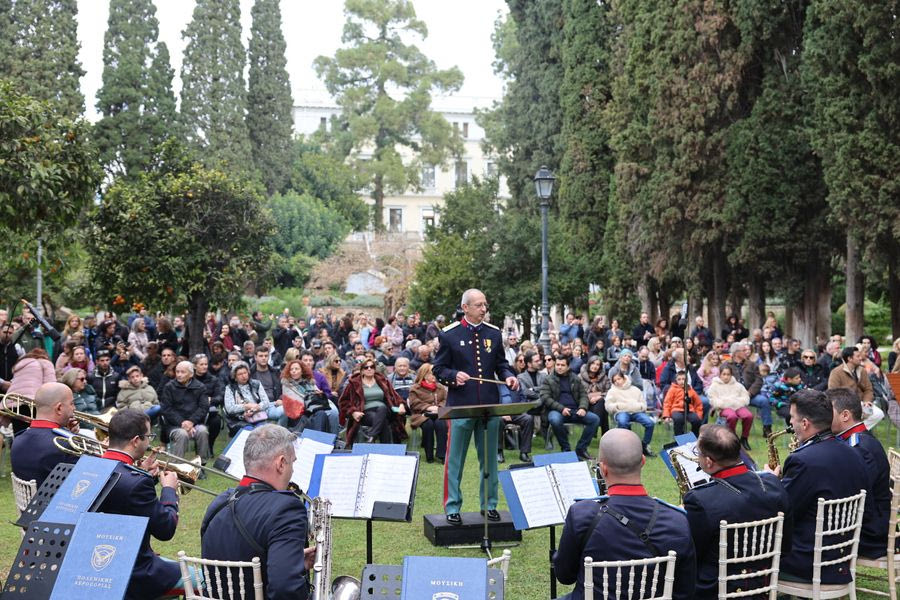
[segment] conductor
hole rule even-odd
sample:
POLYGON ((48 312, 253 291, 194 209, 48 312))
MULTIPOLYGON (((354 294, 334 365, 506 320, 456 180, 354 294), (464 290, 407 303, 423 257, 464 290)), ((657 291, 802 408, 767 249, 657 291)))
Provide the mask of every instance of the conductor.
MULTIPOLYGON (((518 381, 504 354, 501 331, 495 326, 484 321, 489 306, 483 293, 475 288, 463 292, 461 303, 463 318, 444 328, 439 335, 439 349, 433 363, 433 371, 438 380, 449 388, 447 406, 495 404, 500 402, 498 386, 494 383, 473 379, 502 377, 509 389, 518 390, 518 381)), ((481 470, 488 472, 487 498, 484 497, 484 486, 479 486, 481 511, 490 521, 500 521, 500 516, 496 509, 498 503, 497 444, 500 419, 496 417, 487 419, 487 450, 483 446, 483 434, 484 420, 480 418, 455 419, 451 421, 449 448, 445 470, 445 510, 447 522, 454 525, 462 524, 460 512, 463 501, 460 487, 465 460, 473 432, 481 470)))

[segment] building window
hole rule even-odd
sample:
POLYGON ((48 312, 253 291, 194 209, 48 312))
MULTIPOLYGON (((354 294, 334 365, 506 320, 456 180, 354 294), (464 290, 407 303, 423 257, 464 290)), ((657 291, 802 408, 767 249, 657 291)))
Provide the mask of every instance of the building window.
POLYGON ((468 175, 467 162, 463 161, 458 161, 455 165, 455 186, 460 187, 464 185, 468 182, 468 175))
POLYGON ((389 232, 398 233, 402 231, 402 208, 389 208, 389 232))
POLYGON ((466 121, 462 125, 462 136, 464 139, 468 139, 469 135, 469 125, 466 121))
POLYGON ((422 169, 421 178, 421 187, 426 190, 435 190, 435 165, 424 165, 422 169))
POLYGON ((492 161, 488 161, 485 165, 485 176, 488 178, 492 178, 497 176, 497 164, 492 161))
POLYGON ((433 209, 424 209, 422 216, 422 233, 427 232, 429 228, 433 228, 436 224, 435 215, 433 209))
POLYGON ((320 117, 320 121, 319 126, 320 131, 327 131, 327 118, 325 117, 320 117))
POLYGON ((453 126, 454 134, 458 134, 459 132, 459 123, 457 122, 453 122, 452 124, 453 126))

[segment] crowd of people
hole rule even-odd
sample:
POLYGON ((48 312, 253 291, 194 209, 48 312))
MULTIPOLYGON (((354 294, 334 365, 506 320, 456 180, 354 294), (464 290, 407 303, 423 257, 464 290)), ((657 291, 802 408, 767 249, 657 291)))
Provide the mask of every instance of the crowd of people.
MULTIPOLYGON (((844 498, 865 488, 867 496, 860 554, 876 557, 885 552, 890 493, 885 451, 868 432, 895 405, 881 369, 881 358, 871 337, 846 347, 837 335, 819 348, 803 349, 797 340, 782 340, 777 322, 750 333, 735 317, 721 337, 713 337, 699 316, 688 338, 662 320, 653 327, 644 313, 630 336, 598 317, 586 332, 572 313, 552 335, 551 353, 511 331, 481 324, 488 305, 478 290, 469 290, 466 319, 423 321, 416 315, 395 314, 385 322, 365 315, 314 313, 308 321, 288 315, 208 317, 204 333, 205 351, 190 357, 183 318, 152 317, 141 310, 121 319, 109 314, 94 328, 89 320, 70 316, 61 332, 27 313, 9 321, 0 312, 0 386, 8 393, 34 398, 35 413, 30 425, 14 420, 17 431, 11 459, 15 475, 41 483, 57 463, 75 461, 49 443, 61 430, 80 431, 76 411, 95 414, 115 405, 119 412, 110 420, 107 458, 159 477, 164 491, 157 499, 151 480, 127 478, 106 498, 103 510, 129 515, 149 511, 155 538, 169 539, 177 522, 176 478, 163 472, 147 452, 155 424, 175 455, 185 456, 193 442, 197 455, 208 459, 221 432, 254 427, 243 453, 248 476, 210 506, 202 528, 204 556, 215 557, 230 548, 221 558, 247 558, 260 553, 247 539, 260 540, 273 526, 288 532, 262 549, 285 548, 307 559, 286 565, 274 558, 263 565, 266 584, 299 592, 312 560, 298 501, 287 489, 292 473, 294 436, 307 427, 340 435, 342 443, 403 441, 408 427, 421 430, 426 462, 448 463, 451 483, 461 476, 461 453, 448 443, 448 424, 436 416, 452 394, 468 395, 460 359, 480 374, 488 354, 493 365, 485 375, 502 374, 506 382, 477 389, 498 402, 535 402, 529 411, 503 420, 523 462, 529 461, 533 435, 543 435, 545 445, 571 450, 567 423, 583 425, 573 451, 585 461, 598 430, 602 431, 598 464, 610 490, 607 500, 577 502, 570 508, 554 564, 559 581, 576 584, 570 598, 582 598, 585 555, 597 560, 645 557, 670 549, 678 552, 675 598, 715 597, 718 554, 714 540, 719 520, 760 519, 783 513, 782 574, 804 581, 811 577, 816 498, 844 498), (670 423, 676 435, 689 427, 699 436, 698 461, 714 482, 690 491, 684 498, 686 515, 648 496, 641 483, 640 468, 652 452, 654 427, 670 423), (754 473, 741 460, 754 420, 755 407, 765 435, 772 431, 774 414, 793 427, 801 446, 773 473, 754 473), (239 508, 251 533, 238 538, 226 507, 246 495, 239 508), (466 352, 450 360, 454 339, 466 352), (642 438, 629 430, 635 422, 643 428, 642 438), (464 341, 473 335, 477 345, 470 351, 464 341)), ((180 586, 178 570, 150 551, 148 534, 143 541, 131 584, 159 594, 180 586)), ((504 435, 494 431, 488 457, 494 468, 504 457, 504 435)), ((480 501, 490 520, 498 520, 496 493, 480 501)), ((459 513, 461 497, 451 484, 448 522, 459 513)), ((846 582, 846 570, 827 568, 823 582, 846 582)), ((900 371, 897 343, 884 365, 900 371)), ((454 422, 458 441, 465 424, 454 422)))

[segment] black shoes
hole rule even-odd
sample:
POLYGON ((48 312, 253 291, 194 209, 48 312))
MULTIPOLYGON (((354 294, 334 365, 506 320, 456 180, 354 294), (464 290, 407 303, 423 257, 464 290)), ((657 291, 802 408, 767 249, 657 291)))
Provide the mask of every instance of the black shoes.
POLYGON ((497 462, 500 463, 505 463, 505 458, 503 453, 502 452, 498 452, 497 457, 497 462))
MULTIPOLYGON (((501 520, 501 517, 498 511, 494 509, 487 510, 487 519, 490 521, 497 522, 501 520)), ((481 510, 480 513, 483 517, 485 515, 485 511, 481 510)), ((448 519, 449 521, 449 514, 448 519)))
POLYGON ((530 457, 528 453, 521 452, 519 456, 519 460, 525 463, 529 463, 533 462, 531 457, 530 457))
POLYGON ((585 450, 576 450, 576 455, 579 459, 589 461, 593 459, 593 457, 585 450))
POLYGON ((434 462, 434 458, 432 457, 426 457, 426 462, 428 463, 432 463, 434 462))
POLYGON ((446 517, 447 522, 452 525, 461 525, 462 521, 461 517, 459 513, 448 513, 446 517))
POLYGON ((648 457, 652 457, 656 456, 654 452, 650 448, 649 444, 645 444, 644 443, 642 452, 644 456, 648 457))
POLYGON ((751 447, 747 438, 741 438, 741 441, 740 441, 742 448, 749 452, 750 450, 751 452, 751 447))

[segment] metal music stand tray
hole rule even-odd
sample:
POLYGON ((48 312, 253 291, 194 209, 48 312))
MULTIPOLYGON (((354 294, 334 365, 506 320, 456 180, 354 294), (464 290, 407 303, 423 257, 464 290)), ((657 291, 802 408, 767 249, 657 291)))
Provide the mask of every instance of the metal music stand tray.
MULTIPOLYGON (((504 404, 485 404, 439 407, 438 418, 449 420, 467 418, 481 418, 483 425, 482 429, 484 456, 482 476, 482 494, 485 499, 488 495, 487 486, 489 477, 488 456, 489 451, 496 452, 496 448, 489 450, 487 440, 487 429, 488 419, 495 417, 520 415, 539 406, 539 401, 532 402, 520 402, 504 404)), ((491 558, 491 542, 489 538, 489 525, 487 515, 487 510, 484 510, 484 532, 482 542, 479 547, 491 558)))

